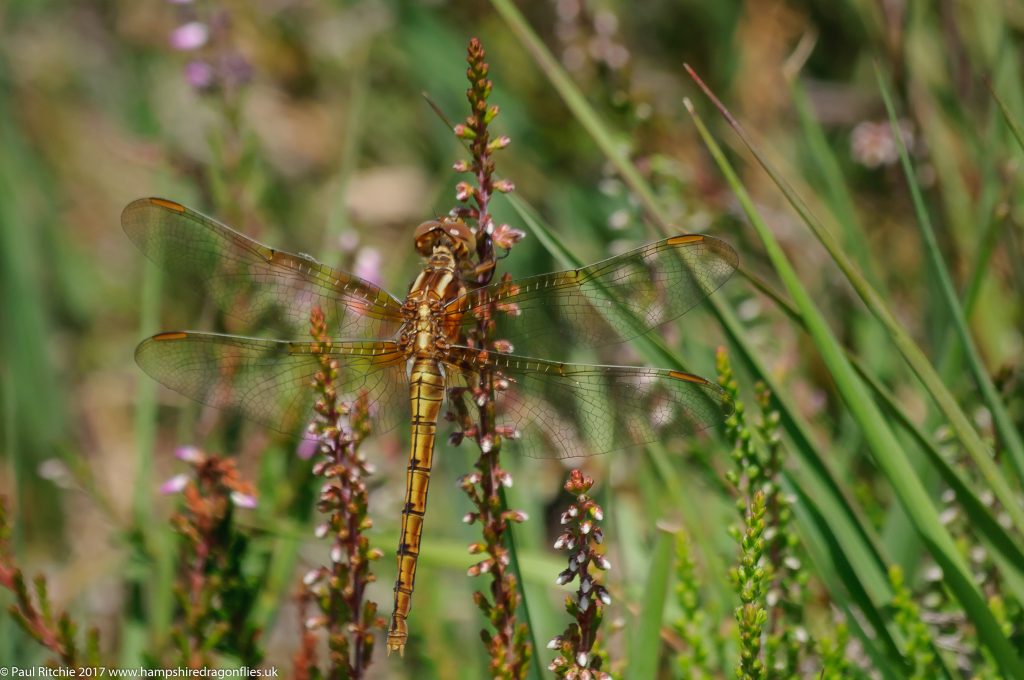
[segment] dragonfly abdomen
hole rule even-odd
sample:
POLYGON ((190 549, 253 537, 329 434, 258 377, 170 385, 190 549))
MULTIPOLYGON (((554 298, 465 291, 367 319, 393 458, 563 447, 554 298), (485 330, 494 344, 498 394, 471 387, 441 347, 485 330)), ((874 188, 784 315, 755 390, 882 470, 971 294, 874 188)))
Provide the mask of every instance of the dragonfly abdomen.
POLYGON ((444 394, 444 379, 437 361, 430 358, 416 358, 413 362, 410 378, 411 420, 411 443, 407 477, 405 502, 402 511, 402 522, 399 546, 397 552, 397 578, 394 589, 394 605, 387 643, 389 653, 395 650, 403 653, 408 635, 406 620, 409 615, 421 540, 438 418, 444 394))

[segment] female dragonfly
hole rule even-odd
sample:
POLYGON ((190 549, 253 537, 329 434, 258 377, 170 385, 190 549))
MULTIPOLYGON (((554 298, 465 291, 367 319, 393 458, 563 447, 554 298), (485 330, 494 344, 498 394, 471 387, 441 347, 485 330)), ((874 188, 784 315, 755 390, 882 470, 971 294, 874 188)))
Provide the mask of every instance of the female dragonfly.
POLYGON ((310 258, 270 248, 176 202, 148 197, 129 204, 121 215, 124 231, 146 256, 192 285, 198 285, 228 314, 292 340, 267 339, 189 331, 159 333, 139 345, 134 356, 144 371, 167 387, 213 407, 231 409, 277 430, 292 432, 312 415, 312 376, 321 369, 321 344, 301 339, 313 309, 319 306, 338 337, 327 350, 340 365, 338 395, 368 397, 374 432, 385 432, 411 412, 411 442, 388 650, 404 651, 438 418, 444 398, 472 398, 470 390, 456 388, 477 385, 487 373, 502 386, 496 401, 499 423, 522 454, 539 458, 562 458, 591 455, 693 433, 726 418, 733 408, 723 389, 699 376, 669 369, 575 364, 508 353, 509 344, 548 348, 595 347, 631 339, 682 315, 726 281, 737 266, 737 255, 726 243, 705 235, 682 235, 659 241, 584 268, 495 283, 473 290, 466 283, 476 239, 462 221, 446 219, 425 222, 414 231, 415 246, 426 262, 403 302, 377 286, 310 258), (492 315, 501 346, 472 347, 465 330, 482 315, 492 315))

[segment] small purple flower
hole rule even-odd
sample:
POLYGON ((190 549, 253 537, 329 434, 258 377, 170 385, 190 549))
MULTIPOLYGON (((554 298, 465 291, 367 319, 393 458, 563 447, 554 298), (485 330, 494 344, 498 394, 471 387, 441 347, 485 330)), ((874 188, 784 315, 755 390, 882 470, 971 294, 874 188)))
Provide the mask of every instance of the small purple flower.
MULTIPOLYGON (((851 154, 855 161, 871 169, 894 164, 898 161, 899 155, 897 143, 890 124, 885 121, 876 122, 868 121, 863 121, 853 129, 850 139, 851 154)), ((907 149, 913 149, 914 141, 914 134, 910 123, 906 121, 900 121, 898 125, 899 132, 907 149)))
POLYGON ((170 46, 174 49, 182 51, 189 51, 197 49, 206 44, 209 38, 209 30, 207 26, 201 22, 193 21, 184 24, 175 29, 171 34, 169 40, 170 46))
POLYGON ((189 482, 189 477, 186 473, 181 473, 169 479, 162 484, 160 488, 160 493, 164 495, 169 495, 182 492, 189 482))
POLYGON ((493 240, 496 245, 504 249, 509 249, 524 237, 526 233, 521 230, 512 228, 509 224, 501 224, 493 231, 493 240))
POLYGON ((338 236, 337 243, 340 250, 345 253, 350 253, 355 251, 359 244, 359 236, 358 232, 352 231, 344 231, 338 236))
POLYGON ((231 491, 230 498, 233 504, 237 507, 247 509, 254 509, 257 505, 257 500, 254 496, 237 491, 231 491))
POLYGON ((500 353, 509 353, 513 352, 514 348, 511 342, 503 339, 493 341, 492 346, 493 350, 500 353))
POLYGON ((175 457, 184 462, 191 464, 199 463, 204 458, 203 454, 199 448, 190 445, 177 447, 174 452, 175 457))
POLYGON ((300 441, 296 449, 296 455, 303 460, 308 460, 314 456, 318 450, 320 442, 318 438, 307 433, 300 441))
POLYGON ((205 90, 209 89, 214 85, 215 79, 215 72, 212 66, 207 62, 200 60, 193 60, 186 64, 184 70, 185 79, 189 86, 197 90, 205 90))
POLYGON ((381 271, 382 257, 380 253, 377 249, 369 247, 364 247, 359 250, 356 256, 354 267, 354 273, 361 278, 372 283, 377 284, 381 283, 381 271))

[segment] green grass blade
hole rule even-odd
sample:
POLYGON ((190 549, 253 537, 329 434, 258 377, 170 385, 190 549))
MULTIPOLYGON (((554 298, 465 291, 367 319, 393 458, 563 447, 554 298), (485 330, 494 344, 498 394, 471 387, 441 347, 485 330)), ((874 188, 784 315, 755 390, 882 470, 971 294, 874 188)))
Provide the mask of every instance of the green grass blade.
POLYGON ((492 5, 502 17, 523 46, 530 54, 576 118, 591 136, 644 207, 646 211, 662 230, 668 230, 670 226, 659 207, 656 196, 632 163, 621 150, 614 137, 602 122, 571 79, 527 22, 521 13, 510 0, 491 0, 492 5))
MULTIPOLYGON (((853 602, 874 624, 884 623, 880 607, 891 598, 892 594, 878 542, 865 518, 861 517, 814 444, 810 426, 790 402, 783 388, 747 343, 747 333, 727 305, 718 304, 713 307, 728 337, 733 350, 756 379, 766 384, 772 393, 773 408, 779 411, 782 425, 793 445, 793 451, 800 463, 800 472, 792 483, 800 487, 802 495, 816 505, 815 511, 824 518, 837 540, 834 565, 841 565, 836 582, 843 583, 853 602)), ((511 194, 506 197, 530 231, 564 267, 577 267, 582 263, 553 231, 521 197, 511 194)), ((888 631, 882 627, 864 639, 872 648, 872 656, 887 656, 898 664, 899 652, 888 631)), ((646 361, 653 363, 661 358, 660 354, 646 354, 644 346, 636 348, 646 361)), ((667 486, 680 486, 672 478, 665 477, 662 466, 658 466, 667 486)), ((804 536, 815 530, 805 523, 800 529, 804 536)), ((669 352, 672 365, 683 363, 669 352)))
MULTIPOLYGON (((957 502, 961 505, 973 530, 987 541, 992 549, 1002 554, 1008 561, 1007 565, 1015 574, 1015 580, 1024 579, 1024 552, 1018 543, 999 523, 997 519, 973 490, 969 482, 940 453, 931 439, 910 419, 891 393, 868 372, 860 361, 854 360, 853 364, 863 379, 868 383, 886 409, 926 454, 933 467, 939 472, 943 480, 956 495, 957 502)), ((1024 592, 1015 592, 1016 597, 1024 602, 1024 592)))
MULTIPOLYGON (((796 442, 795 450, 804 467, 801 483, 806 485, 807 497, 818 499, 820 509, 838 535, 843 536, 843 563, 853 566, 845 575, 854 581, 847 584, 851 591, 871 594, 860 599, 857 605, 866 610, 876 610, 875 602, 886 603, 891 594, 884 564, 870 526, 857 512, 826 462, 813 444, 809 426, 783 395, 781 387, 762 363, 748 341, 748 334, 726 305, 713 295, 709 305, 721 322, 733 347, 758 380, 763 381, 772 390, 776 406, 781 412, 783 426, 790 438, 796 442)), ((582 123, 602 149, 617 155, 616 150, 600 142, 613 138, 569 79, 556 64, 548 63, 545 72, 554 75, 552 83, 574 111, 585 108, 582 123)), ((572 252, 520 197, 508 194, 507 198, 536 238, 566 267, 578 267, 581 263, 572 252)), ((615 156, 610 158, 632 189, 640 193, 654 194, 627 160, 615 156), (630 168, 623 172, 624 163, 630 168)), ((682 365, 682 361, 659 346, 654 354, 634 340, 633 345, 650 364, 682 365)), ((662 225, 668 223, 659 206, 648 202, 644 204, 654 221, 662 225)), ((887 631, 883 629, 879 633, 889 648, 883 654, 896 650, 887 631)), ((528 26, 519 25, 518 33, 529 32, 528 26)), ((535 58, 541 59, 535 51, 531 51, 535 58)), ((870 644, 877 644, 872 636, 870 644)))
MULTIPOLYGON (((520 606, 520 614, 522 621, 527 627, 529 639, 533 647, 530 666, 530 677, 539 680, 544 677, 540 662, 540 651, 546 647, 538 644, 536 633, 537 628, 531 618, 528 600, 528 596, 525 586, 526 582, 519 561, 515 538, 514 524, 509 522, 509 529, 506 536, 506 543, 509 553, 511 568, 516 577, 521 601, 520 606)), ((503 511, 508 510, 509 506, 504 486, 499 491, 503 511)))
POLYGON ((1024 151, 1024 131, 1014 117, 1004 101, 995 90, 991 82, 987 78, 985 82, 993 98, 996 102, 1002 114, 1005 121, 1009 127, 1013 136, 1017 142, 1022 151, 1024 151))
POLYGON ((898 321, 885 302, 883 297, 868 281, 789 184, 774 168, 751 142, 744 130, 691 69, 690 74, 714 103, 736 133, 828 252, 867 307, 884 326, 892 342, 947 419, 951 427, 992 490, 1006 509, 1018 531, 1024 532, 1024 510, 1020 506, 1002 471, 992 458, 990 451, 953 395, 924 353, 898 321))
POLYGON ((675 539, 675 533, 659 526, 655 546, 651 560, 636 630, 633 636, 627 677, 638 680, 652 680, 656 678, 659 665, 661 638, 660 632, 666 603, 668 599, 668 591, 673 562, 675 539))
POLYGON ((878 466, 888 479, 896 495, 932 556, 943 570, 948 586, 977 628, 979 639, 989 650, 999 666, 1012 677, 1024 673, 1024 663, 1011 645, 977 587, 951 536, 942 524, 927 492, 921 484, 899 443, 864 384, 859 378, 776 240, 756 209, 741 182, 701 119, 687 100, 687 107, 701 136, 758 234, 775 269, 801 314, 824 362, 828 367, 837 389, 860 428, 878 466))
MULTIPOLYGON (((941 554, 937 557, 944 567, 952 571, 950 582, 957 594, 967 602, 971 616, 986 633, 986 642, 994 648, 1002 664, 1013 668, 1020 663, 1010 649, 1007 640, 999 634, 993 618, 966 573, 966 568, 954 550, 949 536, 938 522, 936 514, 920 484, 914 480, 911 469, 902 458, 901 463, 890 464, 890 468, 903 466, 893 477, 913 489, 909 496, 923 503, 921 510, 912 510, 922 522, 918 530, 927 529, 926 540, 930 547, 941 547, 941 554)), ((535 49, 538 41, 516 13, 509 19, 513 29, 531 52, 539 60, 555 87, 602 147, 606 148, 606 141, 612 138, 601 128, 600 120, 594 115, 586 101, 549 55, 535 49)), ((866 390, 847 364, 845 380, 854 384, 856 406, 860 411, 868 414, 867 419, 877 431, 872 434, 877 449, 882 442, 898 449, 898 444, 876 408, 865 398, 866 390)), ((664 224, 665 219, 656 219, 660 216, 656 204, 641 201, 652 214, 654 221, 664 224)), ((622 174, 633 189, 634 182, 644 183, 636 174, 627 172, 622 174)), ((623 163, 615 159, 615 150, 607 150, 609 157, 622 172, 623 163)), ((712 306, 720 314, 722 306, 712 297, 712 306)), ((496 0, 496 6, 508 6, 496 0)), ((834 355, 842 355, 836 349, 834 355)))
MULTIPOLYGON (((1024 552, 973 490, 967 480, 940 453, 935 444, 899 405, 896 399, 872 373, 860 358, 848 352, 847 356, 858 373, 873 391, 886 410, 915 441, 926 455, 929 462, 953 491, 968 517, 972 527, 989 542, 993 549, 1003 555, 1008 561, 1004 570, 1007 576, 1016 579, 1024 579, 1024 552)), ((794 322, 804 327, 803 319, 791 304, 769 287, 761 287, 762 292, 770 299, 794 322)), ((1017 593, 1019 598, 1024 593, 1017 593)))
POLYGON ((844 179, 838 161, 830 147, 824 131, 814 115, 809 97, 798 79, 794 79, 790 84, 791 94, 801 131, 808 147, 811 166, 807 172, 814 178, 819 178, 817 183, 843 232, 844 247, 853 254, 856 260, 868 273, 871 260, 863 230, 858 221, 854 201, 844 179))
POLYGON ((902 167, 906 176, 926 252, 940 283, 941 297, 953 322, 953 327, 984 400, 991 412, 996 429, 1010 455, 1019 479, 1024 481, 1024 439, 1016 428, 992 381, 970 333, 951 278, 939 248, 932 223, 902 136, 899 129, 891 94, 880 67, 876 63, 875 70, 878 83, 892 127, 902 167))
MULTIPOLYGON (((886 627, 886 616, 882 609, 871 605, 871 595, 858 588, 860 581, 856 573, 857 567, 846 558, 845 543, 841 534, 835 531, 835 526, 817 506, 815 497, 797 484, 787 484, 784 488, 796 498, 793 508, 794 515, 801 527, 801 539, 807 549, 811 560, 818 568, 814 571, 823 581, 831 597, 846 614, 848 624, 864 645, 865 651, 872 661, 872 667, 886 678, 904 678, 902 654, 886 627)), ((891 591, 885 599, 891 599, 891 591)))

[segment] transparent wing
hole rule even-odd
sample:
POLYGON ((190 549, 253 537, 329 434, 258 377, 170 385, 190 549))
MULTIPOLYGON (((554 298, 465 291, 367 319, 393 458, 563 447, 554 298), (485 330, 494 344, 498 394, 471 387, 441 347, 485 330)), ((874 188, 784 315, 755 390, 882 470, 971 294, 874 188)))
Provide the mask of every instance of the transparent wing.
POLYGON ((497 394, 497 424, 514 427, 516 441, 510 442, 511 449, 533 458, 567 458, 594 455, 656 441, 691 435, 723 420, 733 412, 732 402, 721 388, 701 377, 673 370, 635 367, 583 365, 546 361, 455 346, 450 352, 447 370, 452 387, 477 385, 482 371, 490 370, 504 387, 497 394))
POLYGON ((450 314, 466 314, 462 322, 468 323, 495 304, 496 337, 523 344, 522 349, 533 355, 536 349, 553 350, 570 345, 596 347, 634 338, 682 315, 718 288, 731 276, 738 263, 736 252, 723 241, 705 235, 686 235, 666 239, 580 269, 535 276, 511 282, 498 282, 470 293, 447 306, 450 314))
POLYGON ((405 358, 393 342, 336 341, 327 353, 315 342, 291 342, 192 332, 160 333, 142 342, 135 352, 136 361, 145 372, 164 385, 192 399, 220 409, 236 411, 248 418, 288 434, 313 418, 313 376, 324 368, 321 359, 324 354, 339 362, 339 377, 335 388, 342 399, 349 400, 364 392, 368 398, 375 434, 387 431, 400 421, 409 399, 408 382, 404 370, 405 358))
POLYGON ((146 256, 185 281, 203 285, 206 293, 226 312, 255 326, 279 327, 293 337, 307 337, 310 311, 317 305, 322 309, 331 332, 345 337, 358 338, 392 337, 401 323, 401 303, 383 289, 353 275, 335 270, 307 256, 297 255, 267 247, 193 210, 164 199, 146 198, 130 203, 122 212, 122 225, 127 235, 146 256))

